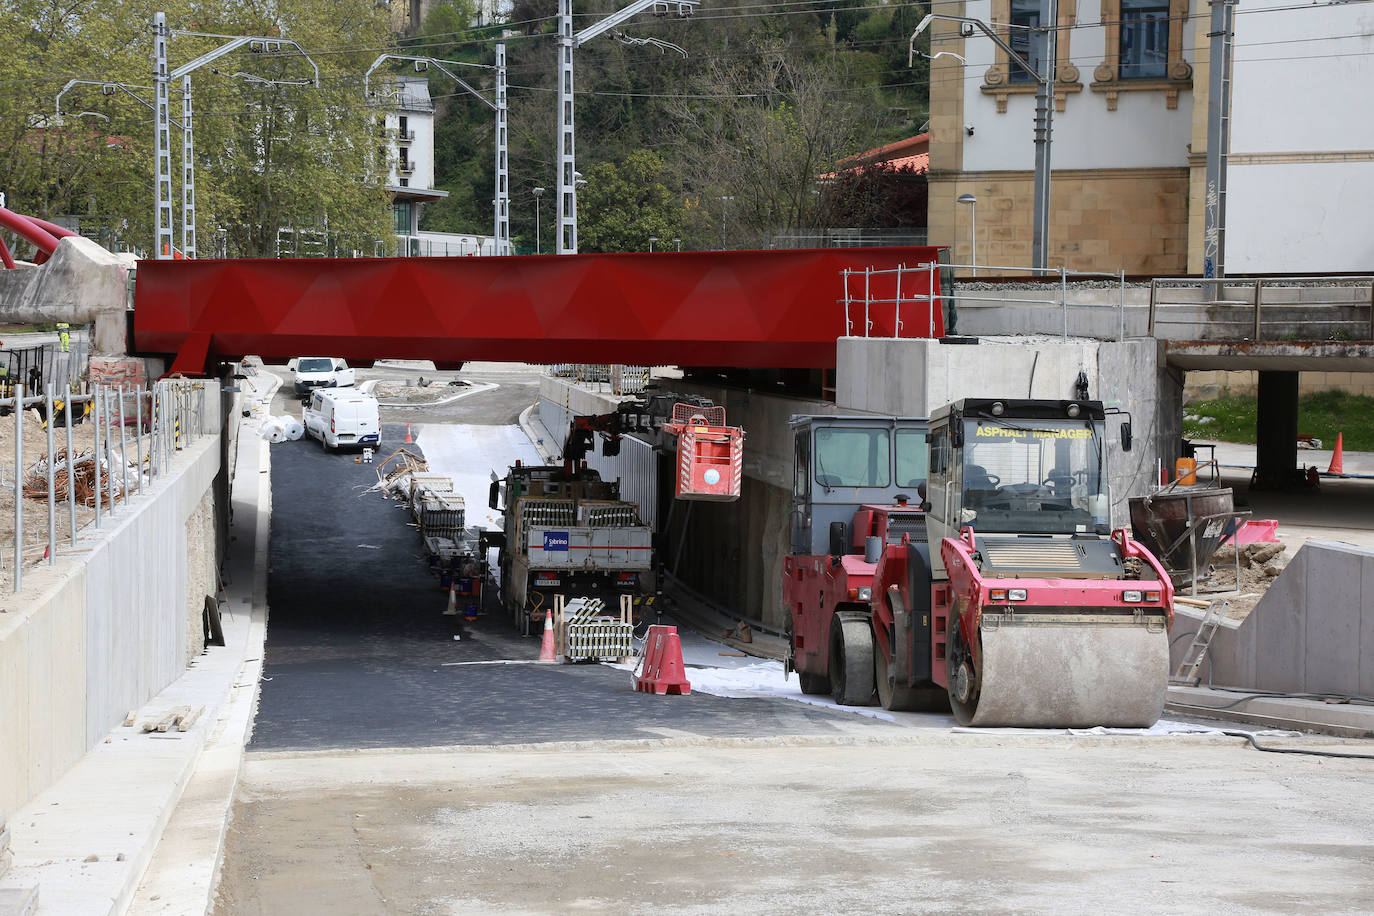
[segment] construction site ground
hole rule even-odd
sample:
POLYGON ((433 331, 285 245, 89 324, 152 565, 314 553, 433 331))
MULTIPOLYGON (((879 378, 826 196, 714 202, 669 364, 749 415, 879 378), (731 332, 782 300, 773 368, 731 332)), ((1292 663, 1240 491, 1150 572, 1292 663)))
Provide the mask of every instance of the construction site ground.
MULTIPOLYGON (((715 912, 1092 912, 1146 909, 1182 913, 1361 909, 1371 897, 1374 813, 1355 799, 1374 762, 1258 752, 1241 739, 1214 734, 1132 735, 961 732, 947 716, 804 704, 778 696, 656 696, 634 692, 626 671, 602 665, 537 666, 538 640, 522 639, 496 609, 473 622, 440 614, 445 596, 425 570, 417 535, 401 508, 367 489, 376 478, 371 468, 303 441, 272 446, 273 519, 268 578, 270 614, 260 705, 229 824, 216 913, 715 912)), ((531 399, 533 376, 496 368, 488 377, 499 386, 437 409, 463 440, 493 449, 531 399)), ((1374 743, 1308 737, 1260 738, 1281 747, 1374 753, 1374 743)), ((383 412, 386 453, 411 424, 436 422, 414 408, 383 412)), ((689 665, 710 663, 711 645, 689 636, 689 665)), ((452 440, 417 424, 415 449, 452 440)), ((730 655, 722 665, 753 665, 730 655)))

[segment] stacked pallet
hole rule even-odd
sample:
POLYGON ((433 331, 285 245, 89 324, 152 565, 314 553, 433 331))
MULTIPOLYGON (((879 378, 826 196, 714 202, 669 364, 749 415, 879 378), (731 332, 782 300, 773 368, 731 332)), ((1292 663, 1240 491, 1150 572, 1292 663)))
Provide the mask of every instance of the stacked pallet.
POLYGON ((412 474, 410 508, 412 517, 420 529, 422 537, 458 540, 463 537, 465 525, 465 504, 462 496, 453 491, 453 484, 450 478, 428 474, 412 474))

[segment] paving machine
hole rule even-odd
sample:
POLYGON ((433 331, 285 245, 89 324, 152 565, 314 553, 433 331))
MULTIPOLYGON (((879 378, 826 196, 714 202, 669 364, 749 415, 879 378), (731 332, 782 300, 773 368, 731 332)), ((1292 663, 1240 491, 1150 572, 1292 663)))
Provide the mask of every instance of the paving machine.
MULTIPOLYGON (((1111 531, 1104 456, 1106 415, 1100 401, 965 399, 940 409, 929 419, 823 416, 793 418, 795 460, 792 553, 785 558, 783 592, 790 611, 788 669, 798 671, 804 693, 831 693, 841 705, 866 705, 876 699, 887 709, 950 709, 962 725, 1035 727, 1150 726, 1162 713, 1168 676, 1168 629, 1172 622, 1173 585, 1159 561, 1124 529, 1111 531)), ((1122 423, 1121 445, 1130 450, 1130 426, 1122 423)))

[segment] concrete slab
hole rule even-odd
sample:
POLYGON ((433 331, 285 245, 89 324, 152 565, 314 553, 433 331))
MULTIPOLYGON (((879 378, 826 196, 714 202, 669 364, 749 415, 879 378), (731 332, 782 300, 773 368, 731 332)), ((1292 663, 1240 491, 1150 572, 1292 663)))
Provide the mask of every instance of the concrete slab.
POLYGON ((1197 717, 1223 719, 1271 728, 1282 728, 1343 737, 1374 737, 1374 705, 1355 703, 1329 703, 1319 699, 1273 696, 1236 690, 1225 690, 1203 687, 1169 687, 1166 709, 1197 717))

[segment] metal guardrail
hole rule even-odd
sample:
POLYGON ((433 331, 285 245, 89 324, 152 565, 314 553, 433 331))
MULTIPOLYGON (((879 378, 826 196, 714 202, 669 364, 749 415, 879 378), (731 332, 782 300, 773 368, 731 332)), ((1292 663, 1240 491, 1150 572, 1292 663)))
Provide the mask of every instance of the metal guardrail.
POLYGON ((1159 306, 1238 307, 1250 306, 1251 312, 1246 318, 1230 319, 1208 316, 1207 324, 1234 326, 1244 329, 1249 340, 1259 341, 1263 339, 1263 307, 1322 307, 1343 306, 1369 309, 1368 324, 1352 319, 1325 319, 1304 317, 1300 323, 1305 326, 1328 326, 1335 325, 1368 327, 1368 339, 1374 340, 1374 274, 1326 278, 1322 286, 1352 289, 1352 297, 1346 300, 1264 303, 1265 287, 1312 288, 1313 277, 1235 277, 1204 279, 1192 278, 1155 278, 1150 282, 1148 330, 1155 337, 1157 325, 1196 323, 1194 319, 1178 319, 1159 316, 1159 306), (1200 294, 1195 298, 1168 301, 1165 297, 1170 289, 1196 290, 1200 294), (1249 291, 1249 300, 1224 298, 1227 288, 1249 291))
POLYGON ((869 337, 874 325, 872 318, 874 305, 893 306, 893 337, 903 337, 902 331, 906 325, 900 317, 903 304, 927 303, 927 337, 934 337, 934 303, 955 301, 966 302, 985 302, 1012 305, 1059 305, 1063 315, 1061 338, 1068 339, 1070 328, 1070 309, 1115 308, 1118 314, 1118 340, 1125 340, 1126 276, 1124 270, 1114 273, 1079 271, 1063 268, 1047 269, 1018 266, 949 264, 930 262, 908 267, 904 265, 888 269, 842 270, 846 335, 853 336, 855 322, 852 311, 860 303, 864 306, 862 336, 869 337), (1019 298, 969 295, 965 293, 901 295, 903 275, 926 274, 926 290, 934 290, 936 271, 956 269, 983 270, 1006 272, 1020 272, 1059 278, 1059 296, 1055 298, 1019 298), (1117 302, 1100 304, 1072 303, 1068 302, 1068 284, 1070 280, 1110 280, 1116 282, 1117 302), (895 279, 894 298, 875 298, 870 293, 872 277, 893 275, 895 279), (864 281, 862 296, 851 293, 851 280, 861 277, 864 281))
POLYGON ((25 500, 45 499, 47 510, 47 544, 34 543, 26 550, 55 565, 58 552, 58 488, 63 489, 68 531, 67 544, 74 551, 78 532, 78 504, 94 510, 93 524, 98 529, 122 507, 127 507, 131 494, 139 495, 169 471, 175 454, 200 438, 215 432, 206 423, 206 381, 164 380, 151 387, 97 386, 88 394, 73 394, 69 386, 59 395, 50 384, 41 396, 25 396, 23 385, 17 383, 12 397, 0 399, 0 411, 14 416, 13 466, 0 466, 0 475, 13 477, 13 517, 13 543, 8 565, 0 552, 0 568, 7 566, 12 575, 12 592, 18 594, 22 588, 25 563, 25 500), (47 447, 26 467, 24 448, 24 414, 35 407, 42 413, 47 447), (73 426, 91 422, 93 435, 90 451, 76 454, 73 426), (65 447, 59 449, 55 442, 59 417, 65 428, 65 447))
POLYGON ((554 364, 548 369, 551 375, 581 384, 598 386, 605 385, 609 393, 617 395, 633 395, 642 393, 647 387, 651 373, 651 367, 614 364, 554 364))

